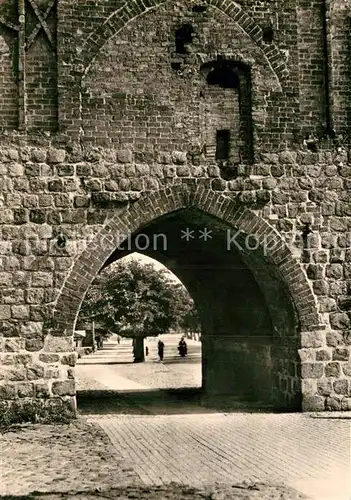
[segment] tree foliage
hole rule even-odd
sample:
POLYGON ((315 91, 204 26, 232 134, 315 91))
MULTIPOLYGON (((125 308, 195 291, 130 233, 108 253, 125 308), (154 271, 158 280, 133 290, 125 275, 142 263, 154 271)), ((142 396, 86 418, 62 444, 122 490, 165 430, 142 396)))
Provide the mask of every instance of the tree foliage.
POLYGON ((94 320, 107 331, 118 333, 125 337, 138 337, 155 336, 167 332, 170 328, 183 327, 188 330, 188 326, 197 315, 194 303, 186 290, 182 285, 171 280, 168 272, 164 270, 158 270, 151 264, 143 264, 136 260, 125 261, 121 260, 102 271, 92 284, 87 293, 81 308, 80 319, 85 320, 94 320))

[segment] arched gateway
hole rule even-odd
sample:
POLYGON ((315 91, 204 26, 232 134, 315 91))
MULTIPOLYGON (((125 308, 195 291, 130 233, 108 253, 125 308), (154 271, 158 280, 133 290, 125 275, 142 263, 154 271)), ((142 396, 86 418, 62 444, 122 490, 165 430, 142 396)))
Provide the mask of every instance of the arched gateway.
POLYGON ((203 326, 203 389, 210 395, 218 394, 256 400, 281 406, 299 408, 301 395, 301 368, 298 352, 305 340, 318 334, 318 318, 314 298, 304 273, 275 229, 251 210, 222 194, 212 192, 201 186, 194 188, 184 184, 146 195, 128 208, 114 216, 96 236, 77 260, 65 282, 55 308, 52 328, 48 332, 49 337, 55 336, 57 341, 72 336, 79 309, 89 285, 103 266, 133 250, 142 251, 164 263, 182 280, 197 303, 203 326))

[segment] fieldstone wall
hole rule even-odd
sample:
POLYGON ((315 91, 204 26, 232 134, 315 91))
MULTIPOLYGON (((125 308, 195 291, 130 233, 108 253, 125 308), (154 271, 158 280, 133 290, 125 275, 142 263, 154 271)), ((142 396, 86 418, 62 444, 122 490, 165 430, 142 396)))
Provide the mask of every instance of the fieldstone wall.
MULTIPOLYGON (((154 220, 161 225, 171 211, 193 207, 240 231, 243 250, 236 249, 261 290, 266 305, 257 312, 268 342, 259 341, 262 357, 254 358, 255 346, 245 339, 228 341, 230 325, 239 325, 227 315, 223 321, 226 338, 215 338, 216 324, 209 326, 206 344, 217 350, 213 359, 227 363, 234 381, 238 359, 243 360, 245 372, 253 371, 249 386, 264 375, 281 402, 302 399, 303 410, 351 410, 350 310, 351 256, 351 168, 348 137, 351 101, 349 80, 348 31, 351 10, 347 1, 293 0, 287 2, 248 0, 236 3, 229 0, 158 2, 152 0, 123 3, 63 0, 58 3, 42 1, 36 9, 25 4, 25 12, 18 12, 11 1, 0 5, 0 234, 0 400, 60 398, 74 405, 74 356, 72 334, 79 306, 92 279, 114 252, 121 235, 138 232, 154 220)), ((215 364, 207 364, 206 385, 217 390, 226 374, 219 376, 215 364)), ((210 322, 220 322, 219 301, 210 322)), ((236 305, 227 296, 223 313, 236 305)), ((210 299, 202 296, 204 311, 210 299)))
MULTIPOLYGON (((79 310, 73 299, 78 286, 85 288, 111 252, 99 237, 103 228, 115 217, 127 211, 132 221, 138 204, 145 199, 146 206, 141 206, 137 226, 141 228, 158 211, 167 213, 166 200, 160 199, 157 207, 148 205, 147 199, 152 192, 160 192, 165 185, 168 196, 183 185, 190 189, 201 188, 247 207, 275 228, 286 242, 306 275, 317 303, 318 317, 311 313, 302 335, 299 325, 302 393, 311 398, 310 408, 347 409, 350 403, 350 329, 349 295, 351 250, 349 241, 351 219, 348 198, 351 167, 347 166, 346 152, 335 153, 285 152, 269 156, 270 163, 258 163, 232 181, 221 180, 219 168, 213 165, 194 166, 184 153, 184 164, 179 164, 180 152, 173 152, 173 163, 154 163, 152 170, 148 163, 135 163, 131 152, 93 149, 71 153, 61 148, 14 147, 1 149, 1 201, 1 324, 2 396, 6 399, 22 397, 74 396, 73 369, 75 356, 72 352, 72 331, 65 332, 65 321, 69 324, 79 310), (66 300, 66 317, 59 317, 59 324, 51 323, 55 307, 74 264, 87 247, 86 265, 92 276, 82 271, 66 300), (308 222, 311 232, 305 241, 303 235, 308 222), (62 234, 67 240, 62 248, 60 241, 62 234)), ((302 298, 297 294, 291 298, 295 303, 311 301, 302 289, 302 298)), ((129 229, 122 222, 119 232, 125 232, 129 229)), ((253 224, 252 235, 257 232, 253 224)))

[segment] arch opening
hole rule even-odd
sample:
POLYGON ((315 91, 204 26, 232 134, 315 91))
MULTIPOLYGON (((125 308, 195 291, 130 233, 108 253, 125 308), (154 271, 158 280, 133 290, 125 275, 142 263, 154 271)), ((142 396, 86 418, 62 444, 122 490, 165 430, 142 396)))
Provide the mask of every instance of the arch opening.
MULTIPOLYGON (((164 265, 142 253, 132 251, 130 246, 125 255, 104 265, 87 291, 76 320, 74 338, 78 355, 76 370, 77 405, 81 412, 89 412, 99 405, 106 406, 112 411, 125 411, 125 397, 139 407, 157 407, 159 399, 162 407, 173 400, 178 401, 179 408, 183 407, 185 398, 195 409, 201 397, 202 374, 201 369, 201 326, 195 303, 181 280, 164 265)), ((133 237, 134 247, 143 240, 143 247, 148 235, 140 233, 133 237)))
POLYGON ((236 236, 235 229, 228 224, 195 208, 190 207, 167 214, 155 219, 133 233, 117 247, 104 264, 103 268, 136 251, 156 260, 172 271, 182 282, 196 303, 202 323, 202 389, 204 396, 212 398, 225 398, 253 403, 261 407, 270 406, 295 409, 300 407, 300 389, 298 347, 299 326, 296 311, 290 294, 277 272, 264 256, 262 250, 243 234, 236 236), (235 244, 228 243, 235 240, 235 244))

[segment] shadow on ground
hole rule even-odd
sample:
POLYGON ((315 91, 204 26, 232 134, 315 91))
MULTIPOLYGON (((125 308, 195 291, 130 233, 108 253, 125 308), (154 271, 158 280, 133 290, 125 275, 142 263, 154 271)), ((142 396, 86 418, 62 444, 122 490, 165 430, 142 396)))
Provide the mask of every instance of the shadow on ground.
POLYGON ((90 491, 76 492, 54 493, 41 493, 33 492, 32 494, 23 496, 12 496, 0 497, 0 499, 15 500, 68 500, 72 499, 81 500, 94 500, 98 498, 103 498, 113 500, 145 499, 150 500, 186 500, 190 499, 197 500, 292 500, 309 500, 306 496, 293 489, 281 485, 251 484, 235 485, 228 487, 204 488, 202 489, 191 488, 183 485, 171 483, 170 485, 150 487, 145 486, 139 487, 128 487, 121 489, 111 489, 107 491, 90 491))
MULTIPOLYGON (((90 364, 98 365, 137 365, 132 361, 111 361, 107 358, 99 358, 102 360, 97 361, 95 358, 93 359, 86 358, 86 360, 82 360, 85 358, 79 358, 78 365, 92 365, 90 364)), ((184 364, 184 358, 175 357, 173 358, 168 358, 162 361, 162 364, 167 365, 180 364, 184 364)), ((185 359, 187 364, 199 364, 199 357, 189 357, 185 359)), ((152 360, 149 362, 157 365, 161 363, 157 360, 152 360)))
POLYGON ((201 389, 197 388, 186 388, 181 389, 175 389, 131 391, 97 390, 85 390, 77 392, 77 403, 80 414, 135 414, 144 415, 148 414, 159 415, 169 414, 235 412, 257 412, 271 413, 275 411, 271 406, 266 405, 261 402, 250 402, 222 396, 209 398, 204 395, 201 389))

